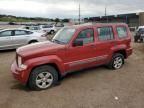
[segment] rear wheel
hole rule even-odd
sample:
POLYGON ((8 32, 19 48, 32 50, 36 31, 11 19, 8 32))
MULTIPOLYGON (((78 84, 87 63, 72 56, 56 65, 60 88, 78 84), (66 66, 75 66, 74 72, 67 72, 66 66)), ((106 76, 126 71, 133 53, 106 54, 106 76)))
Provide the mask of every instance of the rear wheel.
POLYGON ((114 69, 119 69, 123 66, 124 62, 124 56, 121 54, 117 53, 113 55, 112 59, 108 65, 109 68, 114 69))
POLYGON ((136 35, 134 38, 134 42, 138 42, 138 37, 136 35))
POLYGON ((142 39, 141 37, 140 42, 143 42, 143 38, 142 39))
POLYGON ((50 34, 54 34, 55 33, 53 29, 52 31, 51 29, 50 34))
POLYGON ((58 80, 58 76, 57 72, 55 68, 51 66, 45 65, 46 66, 41 66, 34 69, 31 74, 30 76, 29 83, 30 88, 34 89, 35 90, 43 90, 49 88, 55 84, 56 84, 56 83, 58 80))

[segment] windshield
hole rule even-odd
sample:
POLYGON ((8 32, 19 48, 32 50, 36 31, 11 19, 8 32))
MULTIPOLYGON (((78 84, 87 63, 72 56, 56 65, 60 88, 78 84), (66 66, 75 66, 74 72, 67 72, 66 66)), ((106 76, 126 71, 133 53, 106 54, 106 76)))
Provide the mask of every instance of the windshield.
POLYGON ((66 44, 70 41, 76 30, 73 28, 64 28, 62 29, 56 34, 52 40, 52 42, 55 42, 61 44, 66 44))

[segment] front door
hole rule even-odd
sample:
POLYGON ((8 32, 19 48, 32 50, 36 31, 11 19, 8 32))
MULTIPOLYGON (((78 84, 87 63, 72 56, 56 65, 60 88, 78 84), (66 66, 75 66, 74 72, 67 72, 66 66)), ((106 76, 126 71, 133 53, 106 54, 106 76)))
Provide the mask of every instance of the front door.
POLYGON ((0 50, 5 49, 11 49, 13 47, 12 44, 11 37, 12 35, 12 31, 11 30, 8 30, 0 32, 0 50))
POLYGON ((94 56, 95 45, 94 30, 93 28, 86 28, 88 29, 83 29, 82 31, 78 33, 77 37, 73 40, 72 44, 70 47, 70 48, 67 49, 66 54, 66 61, 65 65, 66 67, 66 71, 72 71, 81 69, 85 67, 87 67, 93 63, 94 61, 94 59, 93 59, 95 55, 94 56), (83 45, 79 45, 77 46, 73 45, 73 43, 77 42, 75 41, 80 42, 80 41, 83 42, 83 45))

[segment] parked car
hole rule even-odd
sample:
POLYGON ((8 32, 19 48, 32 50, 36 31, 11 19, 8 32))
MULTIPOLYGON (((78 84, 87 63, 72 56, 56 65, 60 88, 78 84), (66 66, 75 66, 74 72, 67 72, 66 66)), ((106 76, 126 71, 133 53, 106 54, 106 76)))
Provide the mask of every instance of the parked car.
POLYGON ((33 43, 37 42, 46 41, 47 39, 45 34, 44 33, 40 33, 28 30, 22 29, 4 29, 0 31, 0 50, 11 49, 15 49, 19 47, 24 45, 33 43))
POLYGON ((57 31, 54 25, 40 25, 40 29, 44 31, 45 32, 52 34, 56 33, 57 31))
POLYGON ((114 69, 119 69, 123 66, 125 59, 126 59, 132 54, 131 39, 131 34, 127 25, 125 24, 98 24, 94 25, 81 25, 77 26, 65 27, 58 32, 51 41, 40 43, 28 45, 17 49, 16 54, 16 59, 13 64, 12 63, 11 69, 13 76, 23 84, 26 85, 28 84, 32 89, 41 90, 46 89, 50 87, 55 84, 59 79, 60 78, 70 72, 72 72, 83 69, 95 66, 103 65, 107 65, 109 68, 114 69))
POLYGON ((23 26, 19 28, 30 30, 38 32, 43 32, 45 31, 41 30, 39 26, 23 26))
POLYGON ((141 27, 137 27, 139 28, 137 29, 134 37, 134 41, 137 42, 139 41, 142 42, 144 41, 144 26, 139 26, 141 27))
POLYGON ((58 31, 64 27, 64 24, 62 23, 58 23, 54 24, 54 25, 56 29, 56 31, 58 31))
POLYGON ((41 30, 42 30, 50 34, 53 34, 57 32, 62 28, 64 27, 64 24, 62 23, 55 23, 57 24, 44 25, 40 25, 41 30))

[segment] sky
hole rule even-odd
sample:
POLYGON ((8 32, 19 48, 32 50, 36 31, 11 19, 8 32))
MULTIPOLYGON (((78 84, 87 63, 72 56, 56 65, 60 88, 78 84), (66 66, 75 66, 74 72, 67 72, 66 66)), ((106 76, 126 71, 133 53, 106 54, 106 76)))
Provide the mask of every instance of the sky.
POLYGON ((141 12, 143 12, 144 10, 144 0, 0 0, 0 14, 4 14, 11 15, 27 17, 36 17, 55 18, 78 18, 78 10, 79 4, 80 2, 81 10, 81 16, 82 18, 89 17, 100 16, 104 16, 105 14, 105 7, 107 7, 107 15, 114 15, 126 13, 141 12))

